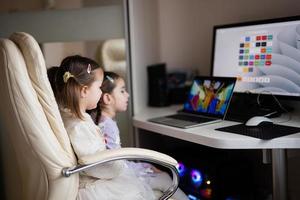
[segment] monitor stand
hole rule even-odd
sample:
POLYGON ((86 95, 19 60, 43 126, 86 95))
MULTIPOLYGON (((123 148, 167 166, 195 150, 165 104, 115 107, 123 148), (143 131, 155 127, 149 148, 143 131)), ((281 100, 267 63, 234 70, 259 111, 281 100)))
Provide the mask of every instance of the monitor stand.
POLYGON ((252 117, 257 116, 265 116, 270 118, 277 117, 278 117, 283 113, 287 111, 291 111, 293 109, 284 105, 285 110, 282 109, 278 104, 273 96, 261 96, 260 99, 260 103, 258 103, 257 98, 257 94, 244 94, 234 93, 229 107, 226 116, 226 120, 236 121, 241 122, 245 122, 252 117))

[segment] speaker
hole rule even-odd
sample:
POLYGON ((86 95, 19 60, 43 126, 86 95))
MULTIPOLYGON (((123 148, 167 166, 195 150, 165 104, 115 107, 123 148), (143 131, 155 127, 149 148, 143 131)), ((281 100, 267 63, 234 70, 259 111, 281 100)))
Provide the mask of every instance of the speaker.
POLYGON ((158 64, 150 65, 147 67, 148 79, 148 104, 149 106, 160 107, 169 105, 168 96, 167 77, 166 68, 166 64, 164 63, 160 63, 158 64))

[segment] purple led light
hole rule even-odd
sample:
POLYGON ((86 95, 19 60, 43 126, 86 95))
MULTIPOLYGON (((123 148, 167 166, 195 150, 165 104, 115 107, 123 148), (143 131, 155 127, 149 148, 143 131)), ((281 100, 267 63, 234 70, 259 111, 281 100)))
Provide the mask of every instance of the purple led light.
POLYGON ((194 185, 198 187, 199 186, 201 185, 203 181, 203 177, 200 171, 195 169, 193 169, 190 174, 191 175, 191 179, 194 185))
POLYGON ((184 175, 186 170, 184 164, 180 162, 179 162, 177 166, 177 169, 180 176, 183 176, 184 175))

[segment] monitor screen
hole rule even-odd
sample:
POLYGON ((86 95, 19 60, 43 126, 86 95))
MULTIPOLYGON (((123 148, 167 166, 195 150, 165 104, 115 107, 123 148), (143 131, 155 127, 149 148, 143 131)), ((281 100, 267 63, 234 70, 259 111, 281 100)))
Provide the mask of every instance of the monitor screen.
POLYGON ((242 93, 246 92, 260 94, 269 94, 281 96, 300 97, 300 16, 294 17, 243 23, 219 26, 214 26, 214 37, 212 63, 213 64, 212 71, 212 76, 237 77, 237 82, 235 88, 235 92, 242 93))

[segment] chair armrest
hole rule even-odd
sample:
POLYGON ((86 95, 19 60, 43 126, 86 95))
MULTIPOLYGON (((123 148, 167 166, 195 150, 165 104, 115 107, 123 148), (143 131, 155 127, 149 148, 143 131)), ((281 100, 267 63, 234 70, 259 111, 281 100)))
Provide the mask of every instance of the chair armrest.
POLYGON ((95 162, 106 160, 109 160, 113 158, 122 157, 126 156, 126 159, 131 159, 136 160, 134 159, 142 160, 144 159, 157 160, 161 162, 176 166, 178 164, 176 160, 173 158, 165 154, 156 151, 140 148, 122 148, 118 149, 114 149, 100 152, 99 153, 86 156, 82 157, 78 162, 81 164, 91 164, 95 162))
POLYGON ((160 198, 160 200, 164 199, 168 199, 169 197, 173 195, 178 187, 179 181, 179 175, 176 167, 178 163, 175 159, 165 154, 151 150, 139 148, 122 148, 118 149, 115 149, 104 151, 91 155, 83 157, 78 161, 81 164, 74 167, 67 168, 63 168, 62 173, 63 176, 68 177, 71 175, 93 167, 97 165, 112 161, 121 160, 125 159, 128 160, 140 160, 158 164, 163 166, 169 169, 172 173, 172 184, 163 194, 160 198))

